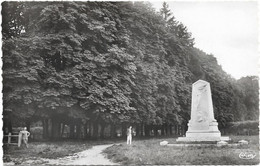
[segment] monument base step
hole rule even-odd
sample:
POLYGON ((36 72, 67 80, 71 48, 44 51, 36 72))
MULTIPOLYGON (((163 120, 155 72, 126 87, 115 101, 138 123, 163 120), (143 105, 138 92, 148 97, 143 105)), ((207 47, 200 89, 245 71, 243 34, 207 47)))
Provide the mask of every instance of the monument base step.
POLYGON ((231 139, 228 137, 177 137, 179 138, 175 141, 180 142, 209 142, 224 141, 228 141, 231 139))
POLYGON ((221 141, 228 141, 232 140, 228 137, 221 137, 221 139, 220 137, 221 141))
MULTIPOLYGON (((205 144, 201 143, 193 144, 180 143, 178 144, 168 144, 165 146, 176 147, 213 147, 211 146, 215 147, 219 147, 218 145, 213 143, 211 144, 205 144)), ((228 144, 225 146, 230 147, 234 147, 243 146, 240 144, 234 143, 232 144, 228 144)))
POLYGON ((186 137, 191 138, 189 137, 194 138, 194 137, 197 138, 197 137, 201 138, 205 137, 206 138, 212 138, 210 137, 215 138, 220 138, 221 136, 221 135, 220 131, 211 131, 207 130, 205 131, 187 131, 186 133, 186 137))

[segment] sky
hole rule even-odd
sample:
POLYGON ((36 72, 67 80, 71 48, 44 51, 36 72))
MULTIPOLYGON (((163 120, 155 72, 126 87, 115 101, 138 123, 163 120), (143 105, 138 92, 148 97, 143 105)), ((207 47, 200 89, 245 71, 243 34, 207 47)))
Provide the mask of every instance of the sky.
MULTIPOLYGON (((165 1, 168 3, 171 10, 176 19, 184 24, 192 34, 195 39, 195 47, 200 49, 209 54, 213 54, 217 58, 218 62, 226 72, 236 79, 250 75, 259 75, 259 59, 258 44, 259 30, 258 21, 259 23, 258 14, 258 6, 257 1, 183 1, 165 1)), ((162 5, 163 1, 152 1, 153 6, 159 11, 162 5)))

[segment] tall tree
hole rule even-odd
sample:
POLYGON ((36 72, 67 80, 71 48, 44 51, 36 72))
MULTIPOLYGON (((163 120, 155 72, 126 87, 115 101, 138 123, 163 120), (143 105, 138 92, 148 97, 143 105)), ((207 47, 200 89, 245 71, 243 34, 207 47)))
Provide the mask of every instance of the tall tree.
POLYGON ((172 14, 170 8, 169 10, 169 5, 165 2, 163 2, 162 7, 160 10, 161 15, 162 15, 164 20, 167 21, 170 19, 171 19, 175 18, 173 16, 171 17, 172 14))

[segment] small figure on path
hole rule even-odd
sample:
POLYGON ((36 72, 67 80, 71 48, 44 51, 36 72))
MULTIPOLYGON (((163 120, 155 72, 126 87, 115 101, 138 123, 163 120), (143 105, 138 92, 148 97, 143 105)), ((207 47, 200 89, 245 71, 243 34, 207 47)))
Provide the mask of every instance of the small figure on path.
POLYGON ((27 131, 27 127, 23 127, 25 128, 21 131, 20 132, 22 141, 23 141, 26 146, 27 149, 28 147, 28 137, 30 136, 30 132, 27 131))
POLYGON ((132 126, 129 126, 128 130, 127 128, 127 144, 131 145, 132 141, 132 126))

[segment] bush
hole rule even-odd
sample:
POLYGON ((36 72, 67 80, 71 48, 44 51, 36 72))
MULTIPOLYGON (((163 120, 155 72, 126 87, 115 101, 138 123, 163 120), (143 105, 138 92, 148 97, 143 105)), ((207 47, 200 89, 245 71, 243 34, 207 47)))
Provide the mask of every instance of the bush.
POLYGON ((259 121, 241 121, 237 122, 231 122, 227 125, 229 126, 226 130, 227 133, 237 135, 258 135, 259 133, 259 121))
POLYGON ((33 127, 30 129, 31 137, 30 135, 31 139, 36 140, 40 140, 44 137, 42 135, 43 131, 43 127, 33 127))

